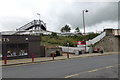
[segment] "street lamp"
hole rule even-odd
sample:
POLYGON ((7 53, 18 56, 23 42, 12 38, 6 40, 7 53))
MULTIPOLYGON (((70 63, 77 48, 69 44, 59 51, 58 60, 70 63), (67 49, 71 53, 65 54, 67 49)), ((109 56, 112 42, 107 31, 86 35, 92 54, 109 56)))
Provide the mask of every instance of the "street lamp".
POLYGON ((84 33, 85 35, 85 22, 84 13, 86 12, 87 14, 88 10, 87 9, 82 11, 83 15, 83 21, 84 33))
MULTIPOLYGON (((88 10, 87 9, 82 11, 83 15, 83 22, 84 32, 84 36, 85 34, 85 22, 84 13, 86 12, 87 14, 88 10)), ((84 40, 85 42, 85 53, 86 51, 86 40, 84 40)))

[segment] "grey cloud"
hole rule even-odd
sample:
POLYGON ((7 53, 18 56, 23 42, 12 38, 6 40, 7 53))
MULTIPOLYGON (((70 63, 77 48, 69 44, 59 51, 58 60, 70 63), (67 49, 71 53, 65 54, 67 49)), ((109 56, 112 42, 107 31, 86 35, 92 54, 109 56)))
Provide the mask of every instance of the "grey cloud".
POLYGON ((113 22, 118 20, 118 3, 117 2, 115 3, 111 2, 113 3, 109 3, 106 7, 102 8, 96 13, 92 16, 91 14, 89 19, 88 17, 87 23, 88 21, 88 26, 94 25, 94 24, 103 22, 104 21, 113 21, 113 22))
POLYGON ((104 2, 102 3, 96 2, 90 3, 92 2, 88 3, 89 2, 85 3, 79 2, 78 3, 66 4, 62 5, 64 4, 60 4, 56 5, 56 7, 60 5, 62 6, 66 6, 62 8, 64 9, 60 9, 59 11, 59 7, 56 9, 51 11, 54 11, 50 13, 54 14, 54 17, 55 15, 57 19, 59 23, 59 24, 58 28, 62 27, 62 25, 67 23, 71 25, 73 27, 71 28, 80 27, 82 28, 82 10, 85 9, 89 9, 89 13, 87 13, 85 14, 86 24, 87 26, 91 26, 96 24, 99 23, 106 21, 117 21, 118 15, 118 3, 116 2, 106 2, 108 3, 104 2), (56 11, 60 13, 59 14, 57 13, 56 12, 56 11), (101 4, 103 5, 98 5, 101 4))
MULTIPOLYGON (((60 28, 64 26, 66 24, 70 24, 74 30, 75 26, 76 27, 84 28, 82 26, 82 10, 87 9, 89 10, 89 12, 85 14, 86 27, 87 26, 92 26, 99 23, 107 21, 117 21, 118 15, 118 3, 116 2, 100 2, 102 3, 96 2, 74 2, 70 3, 60 0, 55 0, 48 9, 48 12, 46 14, 46 18, 42 20, 45 20, 47 24, 47 29, 50 30, 56 31, 60 31, 60 28)), ((32 18, 26 17, 27 18, 23 17, 9 16, 5 16, 7 17, 0 17, 0 24, 10 30, 14 30, 19 27, 20 27, 25 24, 28 23, 28 22, 33 20, 32 18)), ((35 12, 35 8, 36 8, 35 4, 36 3, 32 4, 32 2, 27 5, 31 6, 29 8, 33 13, 35 12)), ((28 4, 24 4, 23 6, 28 9, 28 6, 25 6, 28 4)), ((36 17, 34 16, 32 15, 32 17, 36 17)), ((38 10, 38 7, 37 8, 38 10)))
POLYGON ((24 17, 18 17, 12 16, 10 17, 1 17, 0 20, 0 24, 4 27, 6 27, 4 28, 8 31, 9 30, 15 30, 15 29, 20 27, 29 22, 31 20, 28 18, 25 19, 24 17))

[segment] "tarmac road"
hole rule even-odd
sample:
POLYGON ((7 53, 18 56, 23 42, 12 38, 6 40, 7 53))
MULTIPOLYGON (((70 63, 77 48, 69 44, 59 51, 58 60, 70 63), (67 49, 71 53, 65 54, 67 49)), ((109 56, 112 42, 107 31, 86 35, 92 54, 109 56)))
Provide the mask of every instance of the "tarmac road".
POLYGON ((99 56, 83 58, 70 59, 57 61, 48 62, 40 63, 29 64, 16 66, 4 67, 2 69, 2 77, 5 78, 118 78, 118 54, 115 54, 113 55, 99 56))

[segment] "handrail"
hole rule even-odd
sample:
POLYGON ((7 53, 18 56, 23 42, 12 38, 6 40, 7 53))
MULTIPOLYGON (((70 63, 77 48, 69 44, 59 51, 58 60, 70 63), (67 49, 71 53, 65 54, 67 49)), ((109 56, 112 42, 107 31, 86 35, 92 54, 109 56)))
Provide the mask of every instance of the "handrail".
POLYGON ((21 27, 15 30, 19 30, 17 31, 21 30, 25 30, 30 27, 36 25, 43 24, 45 27, 45 23, 41 20, 34 20, 30 22, 21 27))
POLYGON ((88 41, 86 41, 86 45, 89 45, 94 44, 98 42, 106 36, 106 32, 103 32, 103 33, 99 35, 93 39, 88 41))

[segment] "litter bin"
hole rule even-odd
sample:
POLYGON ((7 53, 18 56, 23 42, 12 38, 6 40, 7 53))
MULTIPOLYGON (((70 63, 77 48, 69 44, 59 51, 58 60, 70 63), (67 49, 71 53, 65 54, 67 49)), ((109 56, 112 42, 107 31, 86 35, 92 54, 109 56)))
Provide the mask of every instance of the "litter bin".
POLYGON ((75 55, 79 55, 82 54, 82 51, 77 51, 76 50, 75 55))
POLYGON ((79 51, 75 51, 75 55, 79 55, 79 51))
POLYGON ((89 47, 89 53, 93 53, 93 47, 89 47))

